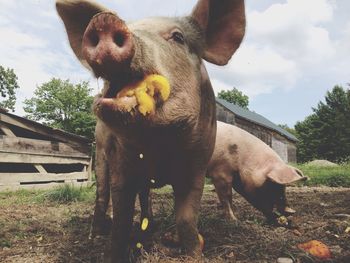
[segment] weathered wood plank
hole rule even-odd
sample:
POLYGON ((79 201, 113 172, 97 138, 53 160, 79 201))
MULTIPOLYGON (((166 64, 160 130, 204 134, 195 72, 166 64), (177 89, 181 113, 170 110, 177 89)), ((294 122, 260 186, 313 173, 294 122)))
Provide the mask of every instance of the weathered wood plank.
POLYGON ((42 174, 38 173, 0 173, 0 185, 6 185, 22 183, 35 182, 45 182, 56 181, 65 180, 63 181, 72 180, 87 180, 88 178, 88 173, 86 172, 74 172, 70 173, 63 173, 59 174, 51 173, 42 174))
POLYGON ((17 116, 14 116, 10 114, 6 113, 1 113, 0 111, 0 121, 14 125, 19 127, 25 129, 56 139, 60 141, 69 143, 71 144, 80 145, 89 141, 88 140, 83 138, 72 134, 71 135, 63 132, 64 131, 56 130, 51 128, 17 116))
POLYGON ((1 185, 0 186, 0 192, 7 191, 14 191, 22 189, 35 190, 36 190, 43 189, 41 190, 51 189, 56 187, 61 186, 65 184, 69 184, 70 186, 79 187, 87 187, 91 185, 91 182, 86 181, 84 182, 78 182, 74 181, 68 182, 68 181, 64 183, 60 183, 52 182, 54 183, 37 184, 19 185, 21 184, 1 185))
POLYGON ((14 153, 2 152, 0 149, 0 162, 9 163, 20 163, 41 164, 46 164, 50 163, 55 164, 69 164, 80 163, 86 165, 88 165, 90 161, 90 158, 62 157, 38 154, 18 153, 14 153))
POLYGON ((47 172, 43 166, 39 164, 34 164, 34 166, 37 170, 39 173, 43 174, 47 174, 47 172))
POLYGON ((92 158, 90 158, 90 162, 87 168, 88 176, 89 179, 87 180, 92 181, 92 158))
POLYGON ((42 154, 46 155, 48 154, 58 156, 62 156, 72 157, 70 156, 85 158, 89 158, 91 153, 89 145, 83 146, 73 146, 66 143, 62 143, 53 141, 49 141, 33 139, 16 137, 3 136, 0 142, 0 151, 4 152, 15 153, 27 153, 42 154))
POLYGON ((10 128, 9 130, 9 127, 3 123, 0 123, 0 128, 6 136, 12 137, 16 137, 16 136, 11 130, 10 128))

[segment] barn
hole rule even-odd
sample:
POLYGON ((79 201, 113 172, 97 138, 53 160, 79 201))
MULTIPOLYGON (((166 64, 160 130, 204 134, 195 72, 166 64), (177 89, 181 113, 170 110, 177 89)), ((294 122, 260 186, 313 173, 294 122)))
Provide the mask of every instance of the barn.
POLYGON ((270 121, 264 117, 254 112, 252 112, 222 99, 216 98, 216 108, 217 120, 238 126, 259 138, 267 144, 278 153, 281 158, 286 162, 291 162, 295 163, 297 161, 296 154, 296 146, 297 138, 293 135, 270 121))
POLYGON ((7 190, 12 190, 22 188, 45 188, 64 183, 70 183, 76 185, 88 184, 86 183, 91 180, 91 141, 87 138, 68 133, 61 130, 52 128, 16 115, 10 113, 5 110, 0 108, 0 191, 7 190))

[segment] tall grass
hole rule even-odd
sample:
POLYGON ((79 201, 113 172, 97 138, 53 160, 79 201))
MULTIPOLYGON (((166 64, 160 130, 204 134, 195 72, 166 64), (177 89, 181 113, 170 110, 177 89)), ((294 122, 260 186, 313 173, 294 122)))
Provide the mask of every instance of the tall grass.
POLYGON ((311 179, 302 183, 302 185, 313 186, 317 186, 322 185, 334 187, 350 187, 350 163, 342 164, 335 166, 323 166, 311 165, 306 163, 306 164, 295 165, 300 169, 304 174, 311 179))
POLYGON ((49 190, 24 189, 13 191, 0 192, 0 205, 22 204, 35 203, 51 202, 62 203, 69 203, 78 201, 89 202, 93 202, 95 197, 95 187, 76 187, 66 184, 49 190))
POLYGON ((75 187, 71 185, 67 184, 64 185, 50 190, 49 190, 38 196, 38 199, 41 200, 60 203, 66 203, 82 201, 89 201, 93 200, 94 196, 94 192, 91 188, 85 187, 75 187))

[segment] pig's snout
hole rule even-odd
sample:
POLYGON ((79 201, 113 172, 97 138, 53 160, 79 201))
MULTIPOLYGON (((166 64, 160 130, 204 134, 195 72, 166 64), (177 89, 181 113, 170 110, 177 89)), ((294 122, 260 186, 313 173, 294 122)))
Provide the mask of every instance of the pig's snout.
POLYGON ((128 68, 135 52, 133 36, 127 27, 124 21, 120 19, 117 15, 107 12, 102 12, 93 17, 87 27, 83 36, 82 49, 83 55, 93 70, 96 76, 105 78, 111 80, 118 77, 118 75, 128 68))

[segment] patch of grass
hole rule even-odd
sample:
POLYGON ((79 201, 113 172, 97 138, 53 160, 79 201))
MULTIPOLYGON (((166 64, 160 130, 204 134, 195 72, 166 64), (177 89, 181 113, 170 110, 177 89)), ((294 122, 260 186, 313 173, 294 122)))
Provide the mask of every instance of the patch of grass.
POLYGON ((89 202, 93 202, 95 197, 95 187, 75 187, 67 184, 62 186, 48 190, 31 190, 23 189, 15 191, 10 191, 0 192, 0 205, 9 206, 14 204, 18 205, 22 205, 31 203, 35 204, 36 203, 48 202, 67 203, 77 201, 89 202))
POLYGON ((151 191, 157 194, 165 194, 172 193, 173 191, 172 187, 170 185, 166 185, 160 188, 151 189, 153 190, 151 191))
POLYGON ((175 227, 175 217, 173 205, 173 200, 169 199, 163 199, 159 206, 157 213, 154 215, 154 219, 157 225, 160 232, 165 232, 169 231, 175 227))
POLYGON ((92 201, 94 198, 94 188, 88 187, 75 187, 68 184, 66 184, 50 190, 49 190, 43 193, 37 197, 38 202, 39 201, 45 201, 61 203, 66 203, 82 201, 92 201))
POLYGON ((317 166, 308 164, 296 165, 296 167, 303 171, 304 174, 311 179, 301 183, 301 185, 313 186, 317 186, 322 185, 334 187, 350 187, 350 163, 346 164, 342 164, 337 166, 317 166))
POLYGON ((42 190, 34 190, 20 189, 22 190, 0 192, 0 205, 22 204, 33 203, 37 202, 36 201, 37 196, 42 194, 46 191, 42 190))
POLYGON ((11 242, 9 240, 3 239, 0 238, 0 248, 4 248, 5 247, 10 248, 11 246, 11 242))

